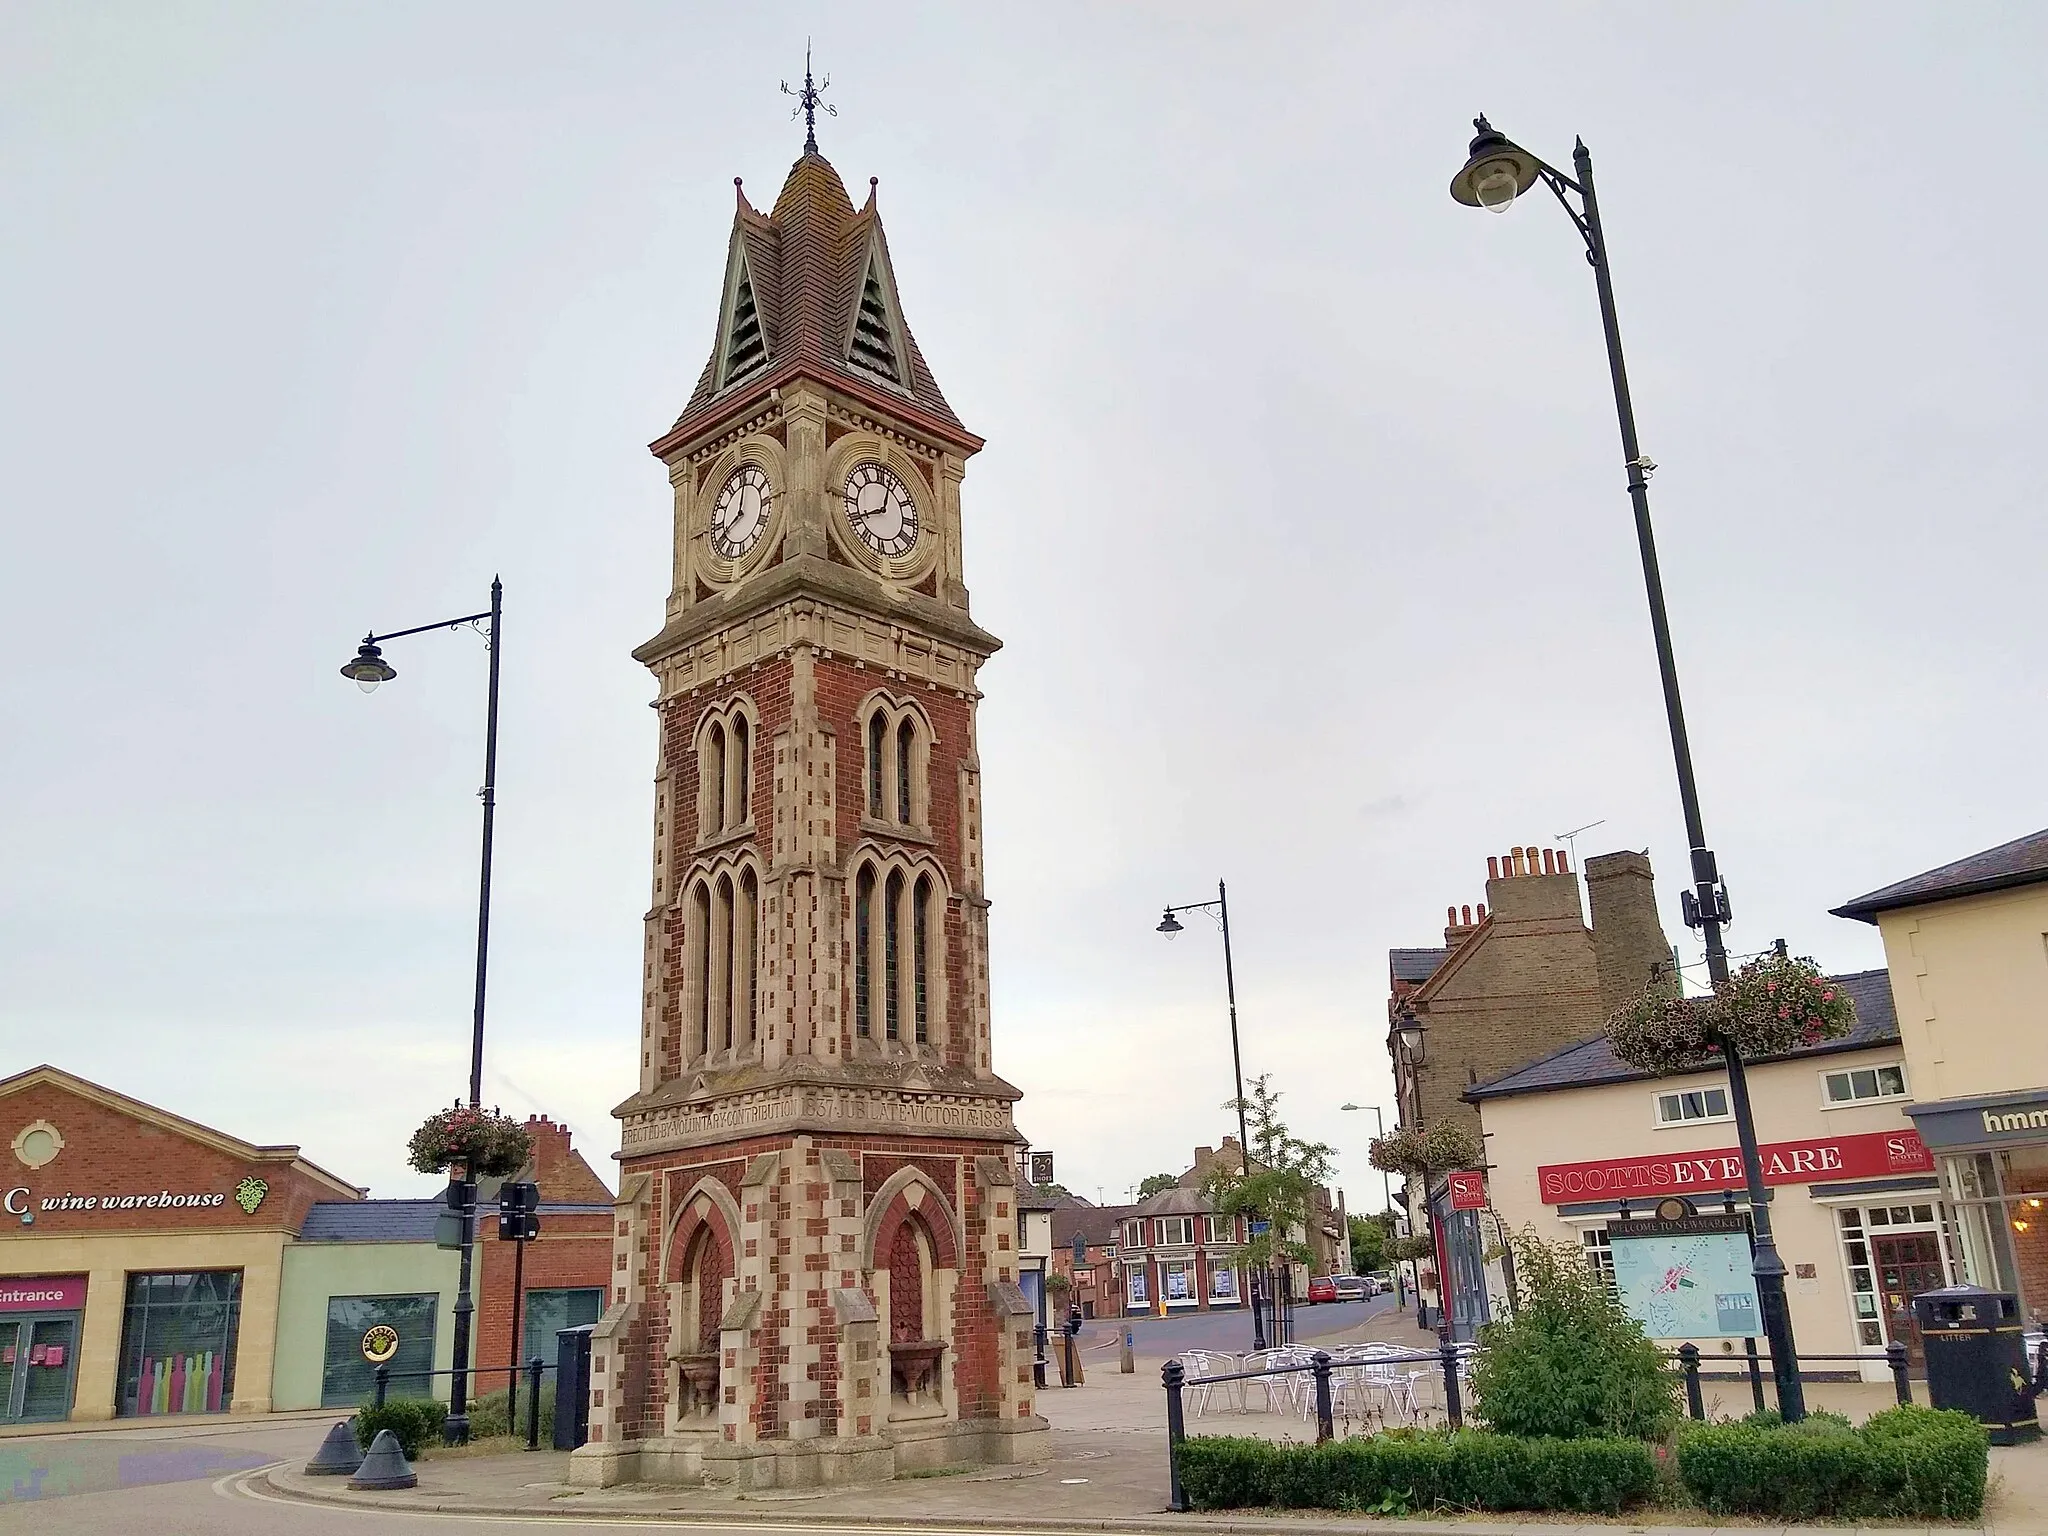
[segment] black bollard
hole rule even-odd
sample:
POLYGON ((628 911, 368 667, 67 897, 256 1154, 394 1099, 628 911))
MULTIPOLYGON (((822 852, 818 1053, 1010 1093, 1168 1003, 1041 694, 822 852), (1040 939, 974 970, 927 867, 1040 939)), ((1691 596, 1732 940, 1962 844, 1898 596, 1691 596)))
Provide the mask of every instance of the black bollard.
POLYGON ((1896 1397, 1899 1404, 1908 1405, 1912 1402, 1908 1371, 1908 1350, 1903 1342, 1895 1340, 1886 1346, 1886 1357, 1893 1376, 1896 1397))
POLYGON ((304 1467, 304 1474, 310 1476, 338 1476, 355 1474, 364 1458, 349 1422, 339 1422, 331 1428, 315 1455, 304 1467))
POLYGON ((374 1383, 373 1406, 381 1410, 386 1406, 389 1380, 389 1367, 385 1364, 378 1364, 374 1371, 374 1383))
POLYGON ((1174 1512, 1185 1512, 1188 1507, 1182 1485, 1178 1460, 1179 1446, 1185 1434, 1182 1398, 1185 1371, 1179 1359, 1169 1359, 1162 1368, 1162 1380, 1167 1396, 1167 1423, 1169 1447, 1169 1509, 1174 1512))
POLYGON ((1688 1342, 1681 1345, 1677 1352, 1683 1379, 1688 1414, 1694 1421, 1704 1421, 1705 1415, 1699 1373, 1700 1353, 1696 1345, 1688 1342))
POLYGON ((1447 1339, 1440 1343, 1438 1351, 1443 1375, 1446 1415, 1448 1426, 1454 1429, 1462 1428, 1462 1405, 1457 1365, 1458 1353, 1453 1343, 1447 1339))
POLYGON ((357 1490, 389 1490, 414 1488, 417 1484, 417 1478, 394 1433, 390 1429, 379 1430, 348 1487, 357 1490))
POLYGON ((540 1405, 539 1394, 545 1363, 541 1356, 534 1356, 528 1364, 529 1384, 528 1417, 526 1451, 536 1451, 539 1447, 540 1405))
POLYGON ((1330 1379, 1331 1361, 1328 1353, 1318 1350, 1312 1357, 1318 1444, 1326 1443, 1333 1438, 1334 1430, 1330 1379))

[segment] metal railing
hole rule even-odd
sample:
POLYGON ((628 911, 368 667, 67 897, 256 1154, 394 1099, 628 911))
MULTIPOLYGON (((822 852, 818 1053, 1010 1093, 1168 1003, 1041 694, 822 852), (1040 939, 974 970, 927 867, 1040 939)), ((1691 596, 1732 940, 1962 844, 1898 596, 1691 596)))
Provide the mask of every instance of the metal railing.
MULTIPOLYGON (((467 1371, 471 1377, 480 1379, 493 1375, 508 1376, 508 1419, 516 1422, 518 1381, 524 1375, 528 1383, 526 1406, 526 1452, 539 1450, 540 1416, 540 1391, 543 1375, 557 1368, 536 1355, 523 1366, 473 1366, 467 1371)), ((390 1385, 393 1381, 426 1380, 457 1374, 453 1368, 416 1371, 393 1371, 387 1363, 374 1367, 371 1406, 380 1410, 386 1406, 390 1385)))

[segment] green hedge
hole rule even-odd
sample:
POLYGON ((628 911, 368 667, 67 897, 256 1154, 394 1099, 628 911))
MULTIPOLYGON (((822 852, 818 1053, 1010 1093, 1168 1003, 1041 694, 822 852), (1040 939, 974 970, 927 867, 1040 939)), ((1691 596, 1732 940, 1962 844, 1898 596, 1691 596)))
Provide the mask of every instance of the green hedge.
POLYGON ((1677 1442, 1678 1470, 1689 1497, 1715 1515, 1746 1514, 1797 1520, 1891 1518, 1973 1519, 1981 1515, 1988 1467, 1988 1435, 1970 1414, 1903 1405, 1874 1416, 1859 1430, 1832 1416, 1816 1416, 1794 1426, 1742 1423, 1706 1425, 1682 1431, 1677 1442))
POLYGON ((439 1443, 448 1410, 445 1404, 430 1398, 388 1399, 383 1409, 367 1403, 359 1408, 352 1422, 353 1431, 359 1446, 366 1451, 380 1430, 390 1429, 397 1438, 408 1460, 416 1460, 424 1447, 431 1443, 439 1443))
POLYGON ((1272 1506, 1395 1513, 1434 1509, 1618 1513, 1648 1498, 1658 1482, 1654 1451, 1642 1441, 1596 1438, 1574 1440, 1526 1439, 1480 1431, 1393 1432, 1318 1445, 1237 1437, 1193 1437, 1181 1443, 1180 1470, 1184 1492, 1194 1509, 1272 1506))

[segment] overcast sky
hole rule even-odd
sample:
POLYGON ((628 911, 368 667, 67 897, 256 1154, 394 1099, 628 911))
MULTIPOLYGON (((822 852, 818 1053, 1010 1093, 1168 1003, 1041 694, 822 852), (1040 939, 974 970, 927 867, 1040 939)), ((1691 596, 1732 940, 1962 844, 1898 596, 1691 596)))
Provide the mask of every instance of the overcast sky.
POLYGON ((672 530, 665 471, 644 449, 677 415, 709 353, 737 174, 765 208, 802 144, 776 83, 800 74, 807 29, 839 110, 818 137, 850 188, 876 176, 908 320, 959 415, 988 441, 964 486, 974 616, 1007 642, 981 675, 997 1068, 1026 1091, 1018 1121, 1077 1192, 1111 1199, 1226 1131, 1230 1062, 1219 942, 1197 917, 1174 945, 1153 933, 1160 906, 1230 887, 1246 1071, 1272 1073, 1297 1130, 1335 1143, 1353 1208, 1378 1203, 1356 1103, 1386 1102, 1386 949, 1439 942, 1445 905, 1481 900, 1486 856, 1599 820, 1576 850, 1649 849, 1672 937, 1684 847, 1590 273, 1565 215, 1543 195, 1494 219, 1447 197, 1476 111, 1559 165, 1579 134, 1594 149, 1709 831, 1733 892, 1738 952, 1780 937, 1838 970, 1882 964, 1875 931, 1825 913, 1860 892, 2042 826, 2042 195, 2044 11, 1971 5, 704 6, 27 4, 0 4, 0 646, 0 1069, 50 1062, 245 1138, 285 1143, 381 1195, 429 1191, 402 1163, 407 1132, 466 1078, 485 653, 469 633, 395 641, 396 682, 367 699, 335 674, 361 634, 480 609, 501 571, 507 615, 487 1100, 564 1119, 609 1178, 613 1105, 634 1089, 654 738, 651 678, 627 653, 661 624, 672 530))

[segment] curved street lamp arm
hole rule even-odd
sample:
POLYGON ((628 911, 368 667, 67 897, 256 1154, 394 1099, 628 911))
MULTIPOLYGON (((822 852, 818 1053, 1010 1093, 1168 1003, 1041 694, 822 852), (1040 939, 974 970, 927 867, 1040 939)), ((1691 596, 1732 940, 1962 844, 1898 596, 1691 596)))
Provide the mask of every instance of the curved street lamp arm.
POLYGON ((379 644, 388 640, 436 630, 458 628, 463 625, 493 620, 495 616, 494 610, 401 630, 379 634, 373 633, 366 636, 366 644, 379 644))

